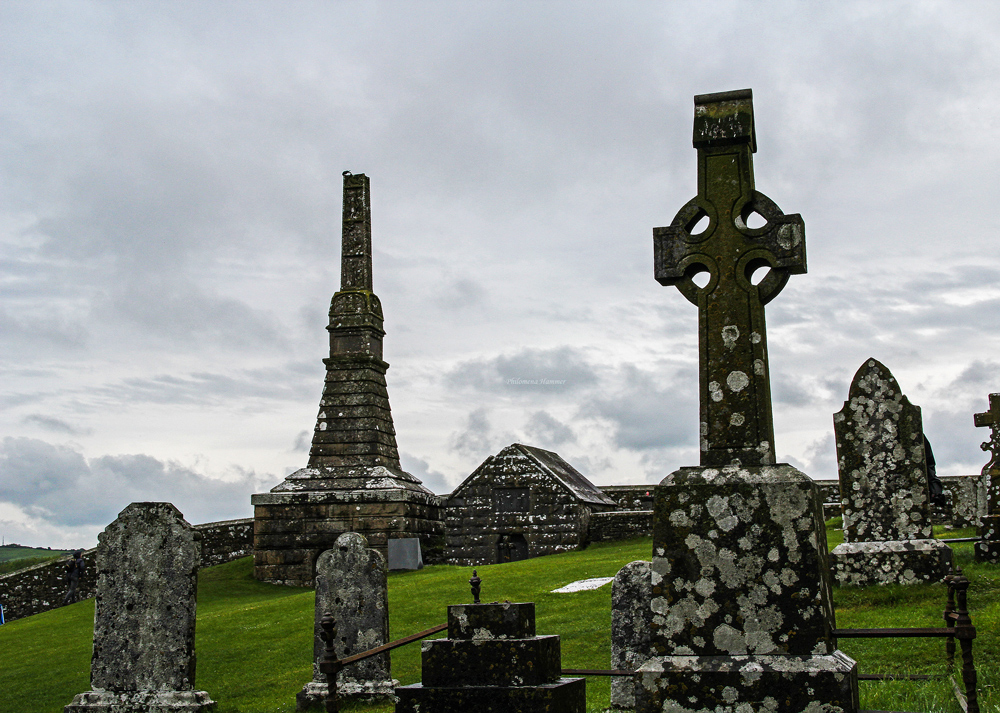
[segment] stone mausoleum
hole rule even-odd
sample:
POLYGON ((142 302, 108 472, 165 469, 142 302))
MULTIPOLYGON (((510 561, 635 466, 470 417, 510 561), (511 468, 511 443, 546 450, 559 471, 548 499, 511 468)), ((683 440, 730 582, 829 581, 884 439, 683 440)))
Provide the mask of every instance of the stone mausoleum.
POLYGON ((445 511, 447 536, 444 559, 453 564, 479 565, 514 561, 578 548, 587 544, 592 514, 618 510, 618 504, 596 487, 584 476, 554 452, 515 443, 486 459, 449 497, 445 511))
POLYGON ((340 291, 333 296, 329 314, 330 357, 325 359, 326 377, 307 466, 291 474, 269 492, 253 495, 255 578, 295 586, 312 586, 317 556, 332 547, 341 533, 354 531, 365 536, 370 546, 387 556, 389 538, 419 538, 425 550, 439 548, 444 526, 440 511, 442 500, 401 468, 385 380, 388 364, 382 359, 383 315, 380 299, 372 291, 371 216, 369 178, 363 174, 344 173, 342 275, 340 291))

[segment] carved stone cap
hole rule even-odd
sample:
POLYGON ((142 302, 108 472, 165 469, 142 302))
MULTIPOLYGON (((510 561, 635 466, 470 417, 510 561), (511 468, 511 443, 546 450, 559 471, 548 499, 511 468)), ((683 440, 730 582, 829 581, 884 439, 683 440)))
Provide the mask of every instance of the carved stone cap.
POLYGON ((697 149, 745 143, 749 143, 752 152, 757 152, 751 88, 720 93, 699 95, 694 96, 695 108, 693 146, 697 149))

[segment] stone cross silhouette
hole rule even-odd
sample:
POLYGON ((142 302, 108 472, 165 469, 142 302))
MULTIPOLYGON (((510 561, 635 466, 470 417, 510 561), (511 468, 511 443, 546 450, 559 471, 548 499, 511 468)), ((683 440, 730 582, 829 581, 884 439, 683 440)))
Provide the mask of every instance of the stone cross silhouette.
POLYGON ((739 463, 746 466, 774 464, 775 457, 764 312, 764 306, 782 290, 790 274, 806 273, 804 223, 799 215, 784 215, 774 202, 755 190, 752 160, 756 145, 751 89, 696 96, 693 143, 698 153, 698 195, 681 208, 669 226, 654 229, 655 278, 663 285, 675 285, 699 310, 701 466, 718 466, 739 463), (769 268, 764 279, 754 282, 756 270, 769 268), (694 279, 701 273, 707 273, 707 280, 702 287, 694 279), (706 222, 704 230, 693 232, 706 222))
MULTIPOLYGON (((990 409, 983 413, 974 414, 974 422, 976 427, 991 427, 991 435, 989 440, 981 444, 982 450, 991 452, 991 459, 982 470, 983 474, 990 474, 994 472, 1000 472, 1000 393, 989 394, 990 409)), ((993 513, 1000 510, 1000 482, 995 484, 991 480, 988 490, 988 512, 993 513)))

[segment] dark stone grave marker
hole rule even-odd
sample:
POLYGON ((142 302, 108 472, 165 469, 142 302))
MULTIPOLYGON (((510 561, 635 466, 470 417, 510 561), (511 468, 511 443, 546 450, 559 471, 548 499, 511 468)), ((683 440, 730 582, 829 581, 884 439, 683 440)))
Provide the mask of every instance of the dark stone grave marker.
MULTIPOLYGON (((332 548, 321 555, 317 562, 313 661, 314 676, 296 696, 296 710, 322 709, 328 690, 328 676, 319 669, 325 654, 321 623, 324 616, 330 613, 337 623, 337 636, 333 644, 338 660, 388 643, 388 606, 386 561, 378 551, 371 549, 363 536, 352 532, 340 535, 332 548)), ((342 697, 390 697, 397 682, 390 675, 390 654, 385 652, 348 665, 341 669, 337 678, 337 694, 342 697)))
MULTIPOLYGON (((633 561, 621 569, 616 575, 612 584, 611 670, 637 670, 649 657, 650 653, 649 637, 652 620, 651 597, 651 563, 647 561, 633 561)), ((611 687, 610 703, 613 708, 634 709, 634 682, 632 678, 616 676, 611 678, 611 687)))
MULTIPOLYGON (((503 603, 448 606, 448 638, 425 641, 422 645, 422 683, 396 688, 396 713, 419 713, 429 711, 436 713, 515 713, 537 711, 552 713, 583 713, 586 709, 585 678, 562 678, 560 639, 558 635, 536 636, 534 603, 503 603)), ((476 600, 481 580, 474 576, 471 582, 476 600)))
POLYGON ((195 637, 197 574, 200 563, 199 535, 172 504, 163 502, 141 502, 128 505, 100 536, 97 551, 97 586, 91 678, 92 691, 79 694, 64 709, 65 713, 133 713, 182 711, 192 713, 211 710, 215 705, 206 692, 195 690, 195 637))
POLYGON ((949 546, 933 538, 921 411, 904 396, 896 380, 885 366, 874 359, 868 359, 858 370, 851 385, 848 399, 834 417, 843 515, 844 543, 835 547, 830 556, 832 570, 840 583, 854 585, 887 584, 910 584, 940 581, 948 574, 952 557, 949 546))

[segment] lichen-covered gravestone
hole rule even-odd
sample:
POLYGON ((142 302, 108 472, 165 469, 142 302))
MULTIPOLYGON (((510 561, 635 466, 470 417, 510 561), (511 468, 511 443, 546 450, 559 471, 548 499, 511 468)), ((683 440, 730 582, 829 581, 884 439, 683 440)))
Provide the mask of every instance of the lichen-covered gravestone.
POLYGON ((975 561, 984 562, 1000 563, 1000 393, 989 394, 990 409, 986 412, 974 415, 975 427, 991 427, 991 439, 981 445, 982 449, 991 453, 991 459, 982 469, 982 478, 986 497, 985 514, 980 520, 979 533, 981 540, 975 544, 975 561))
MULTIPOLYGON (((622 568, 616 575, 612 585, 611 670, 634 671, 649 658, 649 636, 652 617, 651 602, 651 563, 647 561, 633 561, 622 568)), ((613 708, 630 709, 634 707, 634 683, 632 678, 616 676, 611 678, 610 704, 613 708)))
POLYGON ((145 502, 129 504, 99 537, 97 552, 97 587, 91 679, 92 691, 76 695, 64 713, 141 713, 193 712, 207 711, 216 705, 205 691, 195 691, 195 630, 197 574, 200 562, 199 535, 172 504, 163 502, 145 502))
POLYGON ((868 359, 856 373, 843 408, 834 415, 843 516, 844 542, 833 550, 830 557, 833 572, 840 583, 853 585, 888 584, 911 584, 939 581, 948 574, 951 561, 951 549, 933 538, 921 411, 904 396, 896 380, 885 366, 874 359, 868 359))
POLYGON ((657 279, 663 285, 675 285, 699 311, 701 465, 669 473, 655 490, 651 590, 650 658, 640 667, 634 685, 636 712, 731 713, 738 711, 853 713, 858 710, 857 665, 837 648, 821 497, 812 479, 789 465, 775 463, 764 315, 764 305, 779 293, 789 276, 806 270, 804 227, 799 215, 784 215, 775 203, 755 190, 751 159, 756 147, 751 91, 695 96, 694 146, 698 151, 698 195, 681 209, 670 226, 653 231, 657 279), (703 287, 692 279, 699 273, 709 273, 703 287), (763 280, 755 280, 757 269, 769 270, 763 280), (764 223, 752 228, 754 212, 764 223), (704 218, 708 227, 695 233, 704 218))
MULTIPOLYGON (((338 658, 344 658, 388 643, 388 606, 386 561, 379 552, 369 547, 364 536, 353 532, 339 535, 333 548, 321 554, 317 562, 313 664, 314 676, 297 695, 297 710, 321 709, 328 690, 328 676, 319 669, 324 653, 320 622, 327 612, 336 619, 337 635, 334 648, 338 658)), ((389 697, 398 683, 390 676, 390 654, 385 652, 343 667, 338 675, 337 684, 338 695, 342 697, 389 697)))

